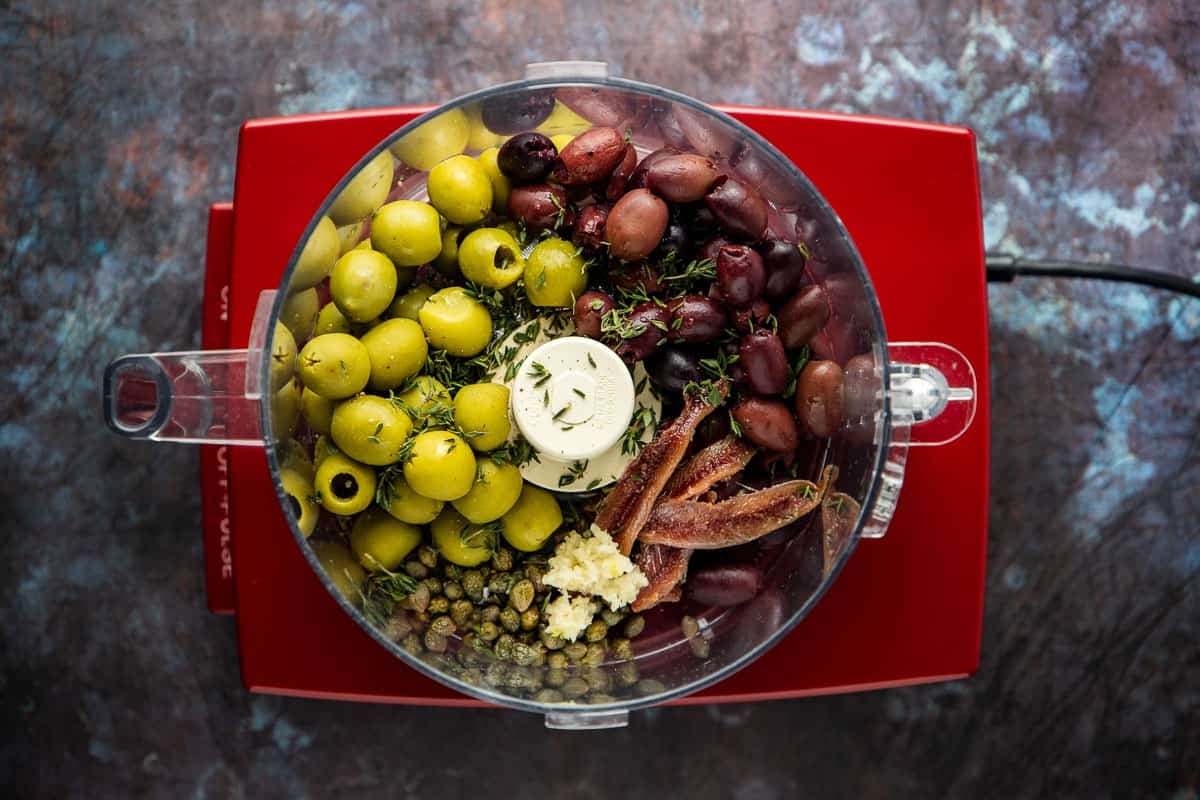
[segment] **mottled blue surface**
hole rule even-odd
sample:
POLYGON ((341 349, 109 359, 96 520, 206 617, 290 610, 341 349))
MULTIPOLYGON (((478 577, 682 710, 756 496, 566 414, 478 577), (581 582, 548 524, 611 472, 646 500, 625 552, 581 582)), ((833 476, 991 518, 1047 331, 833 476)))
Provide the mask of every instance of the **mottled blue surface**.
POLYGON ((204 612, 195 452, 114 440, 99 424, 98 380, 104 363, 123 352, 197 345, 206 204, 231 197, 237 126, 248 117, 440 100, 519 75, 523 62, 563 57, 609 59, 621 73, 713 101, 864 112, 971 125, 977 132, 988 246, 1019 254, 1120 260, 1195 277, 1200 273, 1200 8, 1194 2, 959 2, 670 3, 650 13, 646 3, 477 3, 181 2, 137 5, 103 1, 0 3, 0 288, 0 451, 3 536, 0 540, 0 783, 18 796, 460 796, 476 792, 521 797, 536 783, 550 796, 829 797, 1195 797, 1200 776, 1200 343, 1200 304, 1136 287, 1027 279, 992 289, 993 507, 982 670, 968 682, 795 702, 654 711, 637 715, 629 730, 583 736, 544 733, 537 718, 514 713, 409 709, 250 696, 240 687, 232 622, 204 612))

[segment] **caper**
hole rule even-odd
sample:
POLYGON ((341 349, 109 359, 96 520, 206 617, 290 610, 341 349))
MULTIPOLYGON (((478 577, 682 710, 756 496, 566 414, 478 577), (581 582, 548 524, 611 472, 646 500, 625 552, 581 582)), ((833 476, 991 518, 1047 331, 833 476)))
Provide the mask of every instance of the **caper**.
POLYGON ((403 601, 403 605, 417 612, 424 612, 428 607, 431 598, 428 588, 422 584, 418 584, 412 593, 403 601))
POLYGON ((443 568, 443 575, 448 579, 457 581, 461 579, 465 571, 463 567, 450 563, 446 563, 443 568))
POLYGON ((654 679, 644 679, 637 682, 635 689, 638 694, 645 696, 660 694, 665 692, 668 688, 661 681, 654 679))
POLYGON ((535 588, 533 582, 527 579, 523 579, 516 582, 509 591, 508 598, 508 604, 513 608, 519 612, 524 612, 529 608, 533 601, 535 594, 535 588))
POLYGON ((566 655, 570 663, 575 664, 579 663, 586 654, 588 649, 587 645, 582 642, 572 642, 564 647, 562 652, 566 655))
POLYGON ((535 683, 534 674, 527 666, 518 664, 516 668, 511 669, 508 674, 505 683, 506 687, 514 690, 529 689, 533 688, 535 683))
POLYGON ((584 633, 586 641, 590 643, 600 642, 605 639, 608 633, 608 625, 602 620, 595 620, 587 626, 584 633))
POLYGON ((532 607, 525 610, 520 616, 520 626, 523 631, 533 631, 538 627, 540 620, 540 613, 538 607, 532 607))
POLYGON ((619 686, 626 687, 632 686, 638 682, 638 670, 636 664, 630 660, 617 666, 615 671, 616 677, 616 681, 619 686))
POLYGON ((499 686, 504 682, 509 668, 508 665, 500 662, 494 662, 487 667, 484 677, 485 682, 493 686, 499 686))
POLYGON ((587 645, 585 654, 581 660, 581 663, 588 666, 598 666, 604 662, 606 657, 606 650, 603 643, 599 642, 587 645))
POLYGON ((568 674, 565 668, 557 667, 552 667, 546 671, 544 678, 545 684, 552 687, 560 687, 565 683, 568 678, 568 674))
POLYGON ((600 617, 607 626, 614 627, 624 619, 625 615, 621 612, 612 610, 606 606, 600 611, 600 617))
POLYGON ((690 648, 695 656, 702 659, 707 658, 709 654, 709 644, 707 640, 700 635, 700 628, 699 623, 693 616, 684 616, 681 621, 681 630, 688 642, 690 648))
POLYGON ((461 599, 453 602, 450 608, 450 616, 458 628, 465 629, 469 627, 474 613, 474 608, 470 601, 461 599))
POLYGON ((513 648, 517 645, 517 640, 509 634, 503 632, 496 641, 494 648, 497 657, 503 660, 508 660, 512 657, 513 648))
POLYGON ((430 625, 429 631, 445 636, 451 635, 456 632, 457 627, 453 620, 448 616, 442 615, 434 618, 430 625))
POLYGON ((412 631, 412 625, 405 615, 393 615, 388 621, 385 631, 385 635, 393 641, 399 642, 412 631))
POLYGON ((437 595, 442 593, 443 587, 442 581, 435 576, 429 576, 422 581, 423 584, 429 588, 431 595, 437 595))
POLYGON ((558 703, 563 701, 564 695, 556 689, 552 688, 543 688, 533 695, 532 699, 538 702, 547 703, 558 703))
POLYGON ((428 574, 428 568, 418 561, 410 561, 405 563, 404 570, 409 576, 419 580, 425 578, 428 574))
POLYGON ((588 703, 596 705, 616 702, 616 698, 606 693, 593 693, 588 699, 588 703))
POLYGON ((420 654, 424 649, 419 635, 414 632, 405 636, 401 643, 402 648, 411 655, 415 656, 420 654))
POLYGON ((566 644, 565 640, 544 630, 540 634, 541 641, 547 649, 554 651, 561 650, 566 644))
POLYGON ((425 566, 430 569, 436 568, 438 561, 438 553, 434 548, 428 545, 423 545, 418 549, 417 556, 419 561, 425 566))
POLYGON ((500 546, 492 555, 492 564, 497 570, 506 571, 512 569, 513 563, 513 554, 511 550, 500 546))
POLYGON ((533 642, 530 646, 536 656, 532 665, 540 667, 545 665, 548 657, 548 651, 541 642, 533 642))
POLYGON ((610 650, 614 657, 619 659, 626 660, 632 659, 634 655, 633 649, 630 640, 623 638, 616 638, 609 640, 610 650))
POLYGON ((546 570, 537 565, 531 564, 525 567, 524 574, 533 584, 534 588, 537 593, 543 592, 545 587, 542 579, 546 570))
POLYGON ((581 670, 581 675, 593 691, 607 691, 612 686, 612 679, 606 671, 596 667, 588 667, 581 670))
POLYGON ((444 614, 449 611, 450 603, 444 596, 438 596, 430 599, 428 607, 428 612, 435 615, 440 614, 444 614))
POLYGON ((460 678, 461 680, 470 685, 475 686, 481 685, 483 678, 483 673, 478 667, 474 667, 464 670, 460 678))
POLYGON ((450 601, 456 601, 462 598, 464 593, 461 584, 456 581, 448 580, 443 585, 443 593, 450 601))
POLYGON ((494 622, 486 621, 480 624, 478 634, 481 639, 486 642, 494 642, 500 634, 500 628, 494 622))
POLYGON ((520 629, 521 622, 520 615, 514 608, 506 607, 500 613, 499 623, 504 629, 510 633, 514 633, 520 629))
POLYGON ((626 620, 623 631, 625 636, 630 639, 635 638, 643 632, 645 625, 645 619, 640 615, 633 615, 626 620))
POLYGON ((528 666, 533 664, 536 659, 536 651, 528 645, 519 642, 514 645, 511 658, 514 663, 523 666, 528 666))
POLYGON ((494 623, 498 622, 501 612, 499 607, 495 605, 490 605, 483 607, 480 611, 480 617, 483 622, 488 623, 494 623))
POLYGON ((477 602, 482 599, 482 595, 484 586, 484 581, 482 573, 476 570, 469 570, 463 573, 461 581, 463 590, 468 597, 477 602))
POLYGON ((580 677, 576 676, 570 678, 562 685, 561 690, 566 697, 572 699, 579 698, 586 694, 589 690, 587 682, 580 677))

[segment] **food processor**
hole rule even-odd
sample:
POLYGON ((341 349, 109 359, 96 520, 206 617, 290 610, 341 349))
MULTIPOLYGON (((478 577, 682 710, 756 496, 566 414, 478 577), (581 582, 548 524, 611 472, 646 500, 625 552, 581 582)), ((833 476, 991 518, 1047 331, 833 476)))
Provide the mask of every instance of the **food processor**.
MULTIPOLYGON (((253 690, 321 697, 441 705, 499 704, 543 714, 552 728, 622 726, 631 710, 661 703, 761 699, 879 687, 965 676, 978 665, 987 509, 987 382, 987 329, 980 204, 973 135, 963 128, 863 117, 756 108, 713 107, 658 87, 610 77, 602 64, 566 62, 530 66, 525 80, 476 92, 436 108, 400 108, 250 121, 241 130, 234 202, 211 208, 205 282, 203 351, 124 356, 104 374, 105 418, 121 436, 200 444, 209 603, 214 612, 237 613, 244 683, 253 690), (470 675, 455 657, 456 636, 444 652, 407 650, 398 639, 395 619, 370 619, 320 558, 321 535, 309 540, 279 476, 296 441, 313 446, 272 384, 271 359, 275 323, 317 312, 296 298, 315 287, 295 283, 305 243, 353 179, 387 152, 396 161, 386 200, 426 200, 430 164, 411 156, 449 114, 467 120, 465 142, 437 143, 449 154, 477 155, 512 134, 487 128, 482 109, 500 109, 514 116, 547 96, 555 103, 545 133, 572 137, 601 124, 623 130, 640 159, 664 146, 701 154, 766 197, 772 234, 803 242, 810 254, 807 280, 831 298, 831 314, 810 345, 814 356, 846 367, 845 418, 835 435, 802 442, 800 477, 837 480, 820 507, 756 550, 764 581, 751 600, 724 608, 684 600, 652 608, 630 657, 565 667, 570 678, 586 674, 589 691, 551 701, 535 699, 552 666, 506 663, 481 650, 470 675)), ((586 436, 555 436, 544 413, 513 401, 514 422, 542 458, 523 471, 525 481, 581 496, 620 480, 621 459, 570 486, 558 464, 603 462, 632 412, 652 399, 638 392, 640 364, 625 372, 619 359, 605 375, 624 378, 600 406, 620 423, 589 427, 591 416, 573 422, 586 436)), ((546 359, 574 338, 566 329, 527 343, 546 359)), ((370 234, 363 224, 350 245, 370 234)), ((313 332, 310 319, 296 342, 313 332)), ((487 376, 504 383, 503 369, 487 376)))

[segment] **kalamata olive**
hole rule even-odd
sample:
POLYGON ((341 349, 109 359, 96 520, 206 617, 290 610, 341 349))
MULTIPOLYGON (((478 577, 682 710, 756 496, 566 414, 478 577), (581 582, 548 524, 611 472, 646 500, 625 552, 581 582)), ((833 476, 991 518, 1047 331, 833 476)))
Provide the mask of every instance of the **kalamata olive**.
POLYGON ((746 307, 761 296, 766 278, 762 260, 758 253, 747 245, 722 245, 718 251, 716 261, 717 280, 722 295, 726 302, 737 307, 746 307))
POLYGON ((774 302, 790 297, 799 287, 804 280, 806 260, 798 245, 773 238, 764 243, 760 249, 764 266, 767 274, 764 291, 765 298, 774 302))
POLYGON ((750 333, 759 328, 765 326, 771 313, 770 307, 765 300, 755 300, 749 307, 733 310, 732 320, 734 328, 743 333, 750 333))
POLYGON ((637 150, 632 144, 626 144, 622 159, 616 168, 608 178, 605 195, 608 200, 615 201, 625 192, 627 183, 637 165, 637 150))
POLYGON ((720 304, 709 298, 701 295, 686 295, 672 303, 670 307, 671 311, 670 330, 673 338, 692 343, 700 343, 710 341, 722 333, 727 323, 727 316, 720 304))
POLYGON ((704 419, 698 427, 692 445, 693 449, 701 449, 722 439, 730 433, 731 427, 728 414, 714 413, 704 419))
POLYGON ((604 228, 610 208, 603 204, 594 204, 584 208, 579 212, 574 227, 572 240, 576 245, 599 249, 604 241, 604 228))
POLYGON ((790 410, 784 402, 777 399, 761 397, 745 397, 732 408, 733 419, 741 426, 744 436, 759 446, 775 452, 789 453, 795 450, 798 444, 798 429, 790 410))
POLYGON ((693 205, 688 220, 688 226, 693 238, 697 240, 705 240, 713 237, 717 224, 716 219, 707 205, 702 202, 693 205))
POLYGON ((644 365, 652 381, 660 387, 668 391, 681 392, 689 382, 700 381, 702 377, 702 369, 700 365, 700 356, 692 350, 677 346, 665 346, 659 348, 645 360, 644 365))
POLYGON ((875 370, 875 362, 871 353, 862 353, 848 359, 843 370, 843 408, 846 425, 845 435, 849 440, 862 444, 866 444, 873 440, 874 433, 875 413, 880 405, 879 394, 881 387, 881 381, 875 370))
POLYGON ((767 206, 760 194, 752 187, 734 178, 724 176, 718 178, 716 186, 706 195, 705 200, 722 230, 733 237, 753 241, 760 239, 765 231, 767 223, 767 206))
POLYGON ((631 173, 625 188, 630 190, 646 187, 646 175, 650 167, 659 160, 680 153, 680 150, 671 145, 649 153, 637 164, 631 173))
POLYGON ((554 108, 554 96, 550 90, 534 90, 515 97, 511 94, 482 101, 481 117, 484 124, 490 131, 500 134, 510 134, 529 130, 544 122, 554 108))
POLYGON ((843 388, 843 370, 836 362, 823 360, 809 361, 798 375, 795 399, 795 407, 798 418, 808 431, 817 438, 827 438, 835 433, 842 423, 844 405, 843 388))
POLYGON ((652 354, 669 329, 671 318, 670 312, 665 308, 652 301, 645 301, 634 306, 624 323, 623 329, 614 333, 622 338, 616 349, 617 353, 629 363, 640 361, 652 354))
POLYGON ((753 564, 741 563, 739 564, 711 564, 689 573, 685 586, 688 596, 693 600, 702 604, 721 607, 738 605, 754 598, 762 588, 763 575, 753 564))
POLYGON ((574 215, 565 192, 562 187, 546 184, 530 184, 511 187, 508 202, 508 209, 510 216, 523 222, 529 230, 536 232, 574 223, 574 215))
POLYGON ((786 354, 782 343, 776 334, 766 329, 761 329, 742 337, 739 347, 739 363, 745 371, 746 379, 749 385, 755 392, 765 395, 781 394, 787 386, 788 366, 786 354))
POLYGON ((785 302, 778 310, 779 334, 786 349, 794 349, 807 344, 812 338, 828 321, 830 312, 827 296, 819 285, 812 285, 805 288, 785 302))
POLYGON ((666 157, 656 160, 648 169, 645 177, 646 187, 666 200, 679 203, 697 201, 704 197, 712 187, 717 177, 716 165, 709 158, 693 153, 685 153, 666 157))
POLYGON ((579 185, 595 183, 610 176, 626 155, 626 142, 618 131, 610 127, 596 127, 581 133, 565 145, 554 168, 554 178, 564 185, 579 185))
POLYGON ((686 226, 681 220, 671 220, 656 250, 656 254, 661 258, 674 253, 681 261, 685 260, 690 248, 691 238, 686 226))
POLYGON ((615 203, 608 216, 605 228, 605 240, 609 242, 611 256, 629 261, 644 258, 656 248, 666 229, 668 218, 668 209, 666 203, 646 189, 635 189, 625 194, 615 203))
POLYGON ((649 295, 653 295, 662 292, 665 288, 660 271, 643 260, 632 264, 613 268, 609 276, 614 286, 627 291, 642 291, 649 295))
POLYGON ((515 183, 530 183, 544 180, 550 171, 558 154, 554 144, 546 135, 531 131, 518 134, 512 137, 501 146, 497 155, 497 166, 503 174, 515 183))
POLYGON ((616 306, 612 297, 604 293, 596 291, 583 293, 576 301, 573 314, 573 320, 578 334, 595 339, 601 339, 601 319, 616 306))
POLYGON ((559 100, 570 109, 595 125, 606 126, 615 126, 630 116, 631 110, 628 96, 624 89, 620 91, 595 87, 563 87, 556 90, 556 94, 559 100))
POLYGON ((676 103, 671 110, 673 116, 691 148, 703 155, 716 159, 727 158, 732 155, 735 149, 735 144, 724 125, 715 124, 711 116, 703 114, 676 103))
POLYGON ((715 236, 705 241, 701 246, 697 254, 698 258, 705 260, 712 260, 715 264, 720 248, 730 243, 730 241, 722 236, 715 236))

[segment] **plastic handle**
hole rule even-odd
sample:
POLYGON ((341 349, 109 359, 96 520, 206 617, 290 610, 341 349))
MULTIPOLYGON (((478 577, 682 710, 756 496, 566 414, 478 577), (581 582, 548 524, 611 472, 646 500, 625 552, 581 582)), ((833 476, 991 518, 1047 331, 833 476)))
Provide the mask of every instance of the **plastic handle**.
POLYGON ((897 342, 888 344, 890 368, 886 378, 892 414, 892 440, 881 471, 879 491, 865 514, 862 537, 879 539, 885 535, 898 503, 910 447, 947 445, 963 435, 974 420, 977 400, 976 376, 972 365, 960 351, 946 344, 931 342, 897 342))
POLYGON ((264 441, 260 425, 260 403, 262 394, 259 378, 268 321, 275 293, 265 292, 259 297, 248 349, 137 354, 122 356, 109 364, 103 376, 103 411, 107 425, 116 433, 131 438, 166 442, 262 446, 264 441))
POLYGON ((550 78, 605 78, 609 76, 608 62, 576 60, 565 60, 563 61, 537 62, 527 64, 525 68, 525 78, 529 80, 536 80, 550 78))

